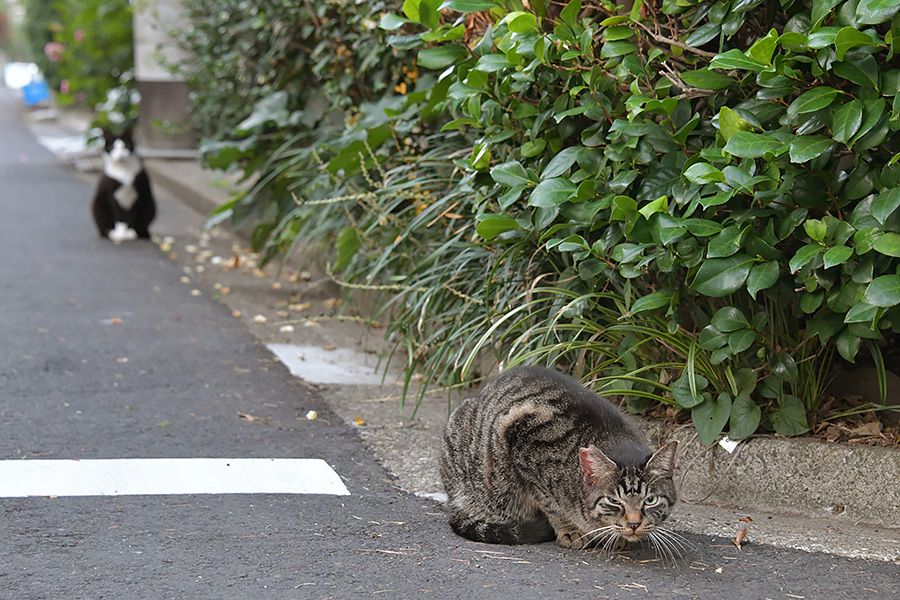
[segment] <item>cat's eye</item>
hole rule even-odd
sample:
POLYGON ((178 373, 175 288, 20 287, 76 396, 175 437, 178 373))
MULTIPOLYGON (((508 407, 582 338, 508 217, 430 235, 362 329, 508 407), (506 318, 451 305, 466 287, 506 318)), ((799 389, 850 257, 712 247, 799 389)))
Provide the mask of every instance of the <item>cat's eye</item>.
POLYGON ((659 496, 652 495, 645 498, 644 502, 645 506, 654 506, 660 503, 661 500, 659 496))

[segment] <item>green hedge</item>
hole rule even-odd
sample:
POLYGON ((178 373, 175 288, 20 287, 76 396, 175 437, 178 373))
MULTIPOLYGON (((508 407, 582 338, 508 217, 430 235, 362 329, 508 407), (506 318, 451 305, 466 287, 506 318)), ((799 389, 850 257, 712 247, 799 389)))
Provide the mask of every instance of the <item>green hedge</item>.
POLYGON ((139 100, 133 85, 133 47, 132 8, 129 0, 24 0, 26 19, 23 27, 33 61, 37 63, 53 92, 56 102, 64 107, 78 104, 94 109, 97 113, 96 125, 106 125, 111 122, 117 126, 136 119, 139 100))
POLYGON ((236 30, 260 23, 259 44, 227 56, 217 48, 211 20, 198 19, 192 40, 207 74, 253 72, 261 89, 253 112, 223 97, 213 114, 234 114, 239 137, 210 145, 212 160, 221 165, 239 163, 260 182, 222 214, 259 220, 254 241, 272 256, 303 239, 333 248, 332 266, 346 286, 383 290, 392 334, 409 357, 407 365, 448 384, 472 379, 487 352, 507 363, 534 361, 560 363, 641 412, 659 401, 690 412, 703 442, 711 443, 723 432, 738 440, 762 429, 789 435, 804 433, 819 406, 832 362, 864 356, 884 373, 879 341, 899 328, 900 166, 896 165, 900 108, 900 63, 893 55, 900 3, 884 0, 664 2, 659 6, 638 1, 628 12, 603 2, 586 9, 576 0, 562 6, 537 0, 406 0, 396 15, 380 3, 323 3, 313 14, 304 2, 271 3, 290 16, 276 18, 267 8, 232 22, 236 30), (381 11, 380 29, 359 25, 381 11))

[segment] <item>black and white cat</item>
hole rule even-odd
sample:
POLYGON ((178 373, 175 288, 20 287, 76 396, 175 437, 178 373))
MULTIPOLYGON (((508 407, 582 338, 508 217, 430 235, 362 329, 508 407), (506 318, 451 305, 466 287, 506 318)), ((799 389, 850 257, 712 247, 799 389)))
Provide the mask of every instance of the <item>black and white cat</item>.
POLYGON ((109 239, 116 243, 136 238, 150 239, 149 226, 156 214, 156 207, 150 185, 150 181, 139 156, 135 153, 132 128, 128 128, 119 136, 104 128, 103 133, 105 144, 103 155, 103 172, 96 188, 92 206, 93 217, 101 237, 109 239))

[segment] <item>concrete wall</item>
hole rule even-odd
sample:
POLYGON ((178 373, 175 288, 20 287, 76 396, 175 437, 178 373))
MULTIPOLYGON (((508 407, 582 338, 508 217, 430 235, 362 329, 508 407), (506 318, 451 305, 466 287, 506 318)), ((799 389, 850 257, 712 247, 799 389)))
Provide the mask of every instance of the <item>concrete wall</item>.
POLYGON ((142 149, 146 152, 190 149, 195 147, 197 139, 190 126, 189 109, 189 89, 186 83, 172 71, 172 66, 191 62, 191 57, 177 45, 170 32, 189 26, 189 22, 184 18, 181 0, 141 0, 134 5, 134 35, 135 73, 138 89, 142 96, 138 127, 138 134, 142 149), (166 123, 166 127, 160 128, 156 122, 166 123))

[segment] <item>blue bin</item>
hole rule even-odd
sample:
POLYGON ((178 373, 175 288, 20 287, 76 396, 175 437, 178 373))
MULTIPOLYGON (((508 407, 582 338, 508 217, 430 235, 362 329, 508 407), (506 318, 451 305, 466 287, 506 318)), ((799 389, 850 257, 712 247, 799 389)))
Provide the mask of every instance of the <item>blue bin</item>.
POLYGON ((49 92, 48 87, 45 81, 41 80, 42 81, 33 81, 22 88, 24 103, 30 107, 37 106, 49 102, 49 92))

